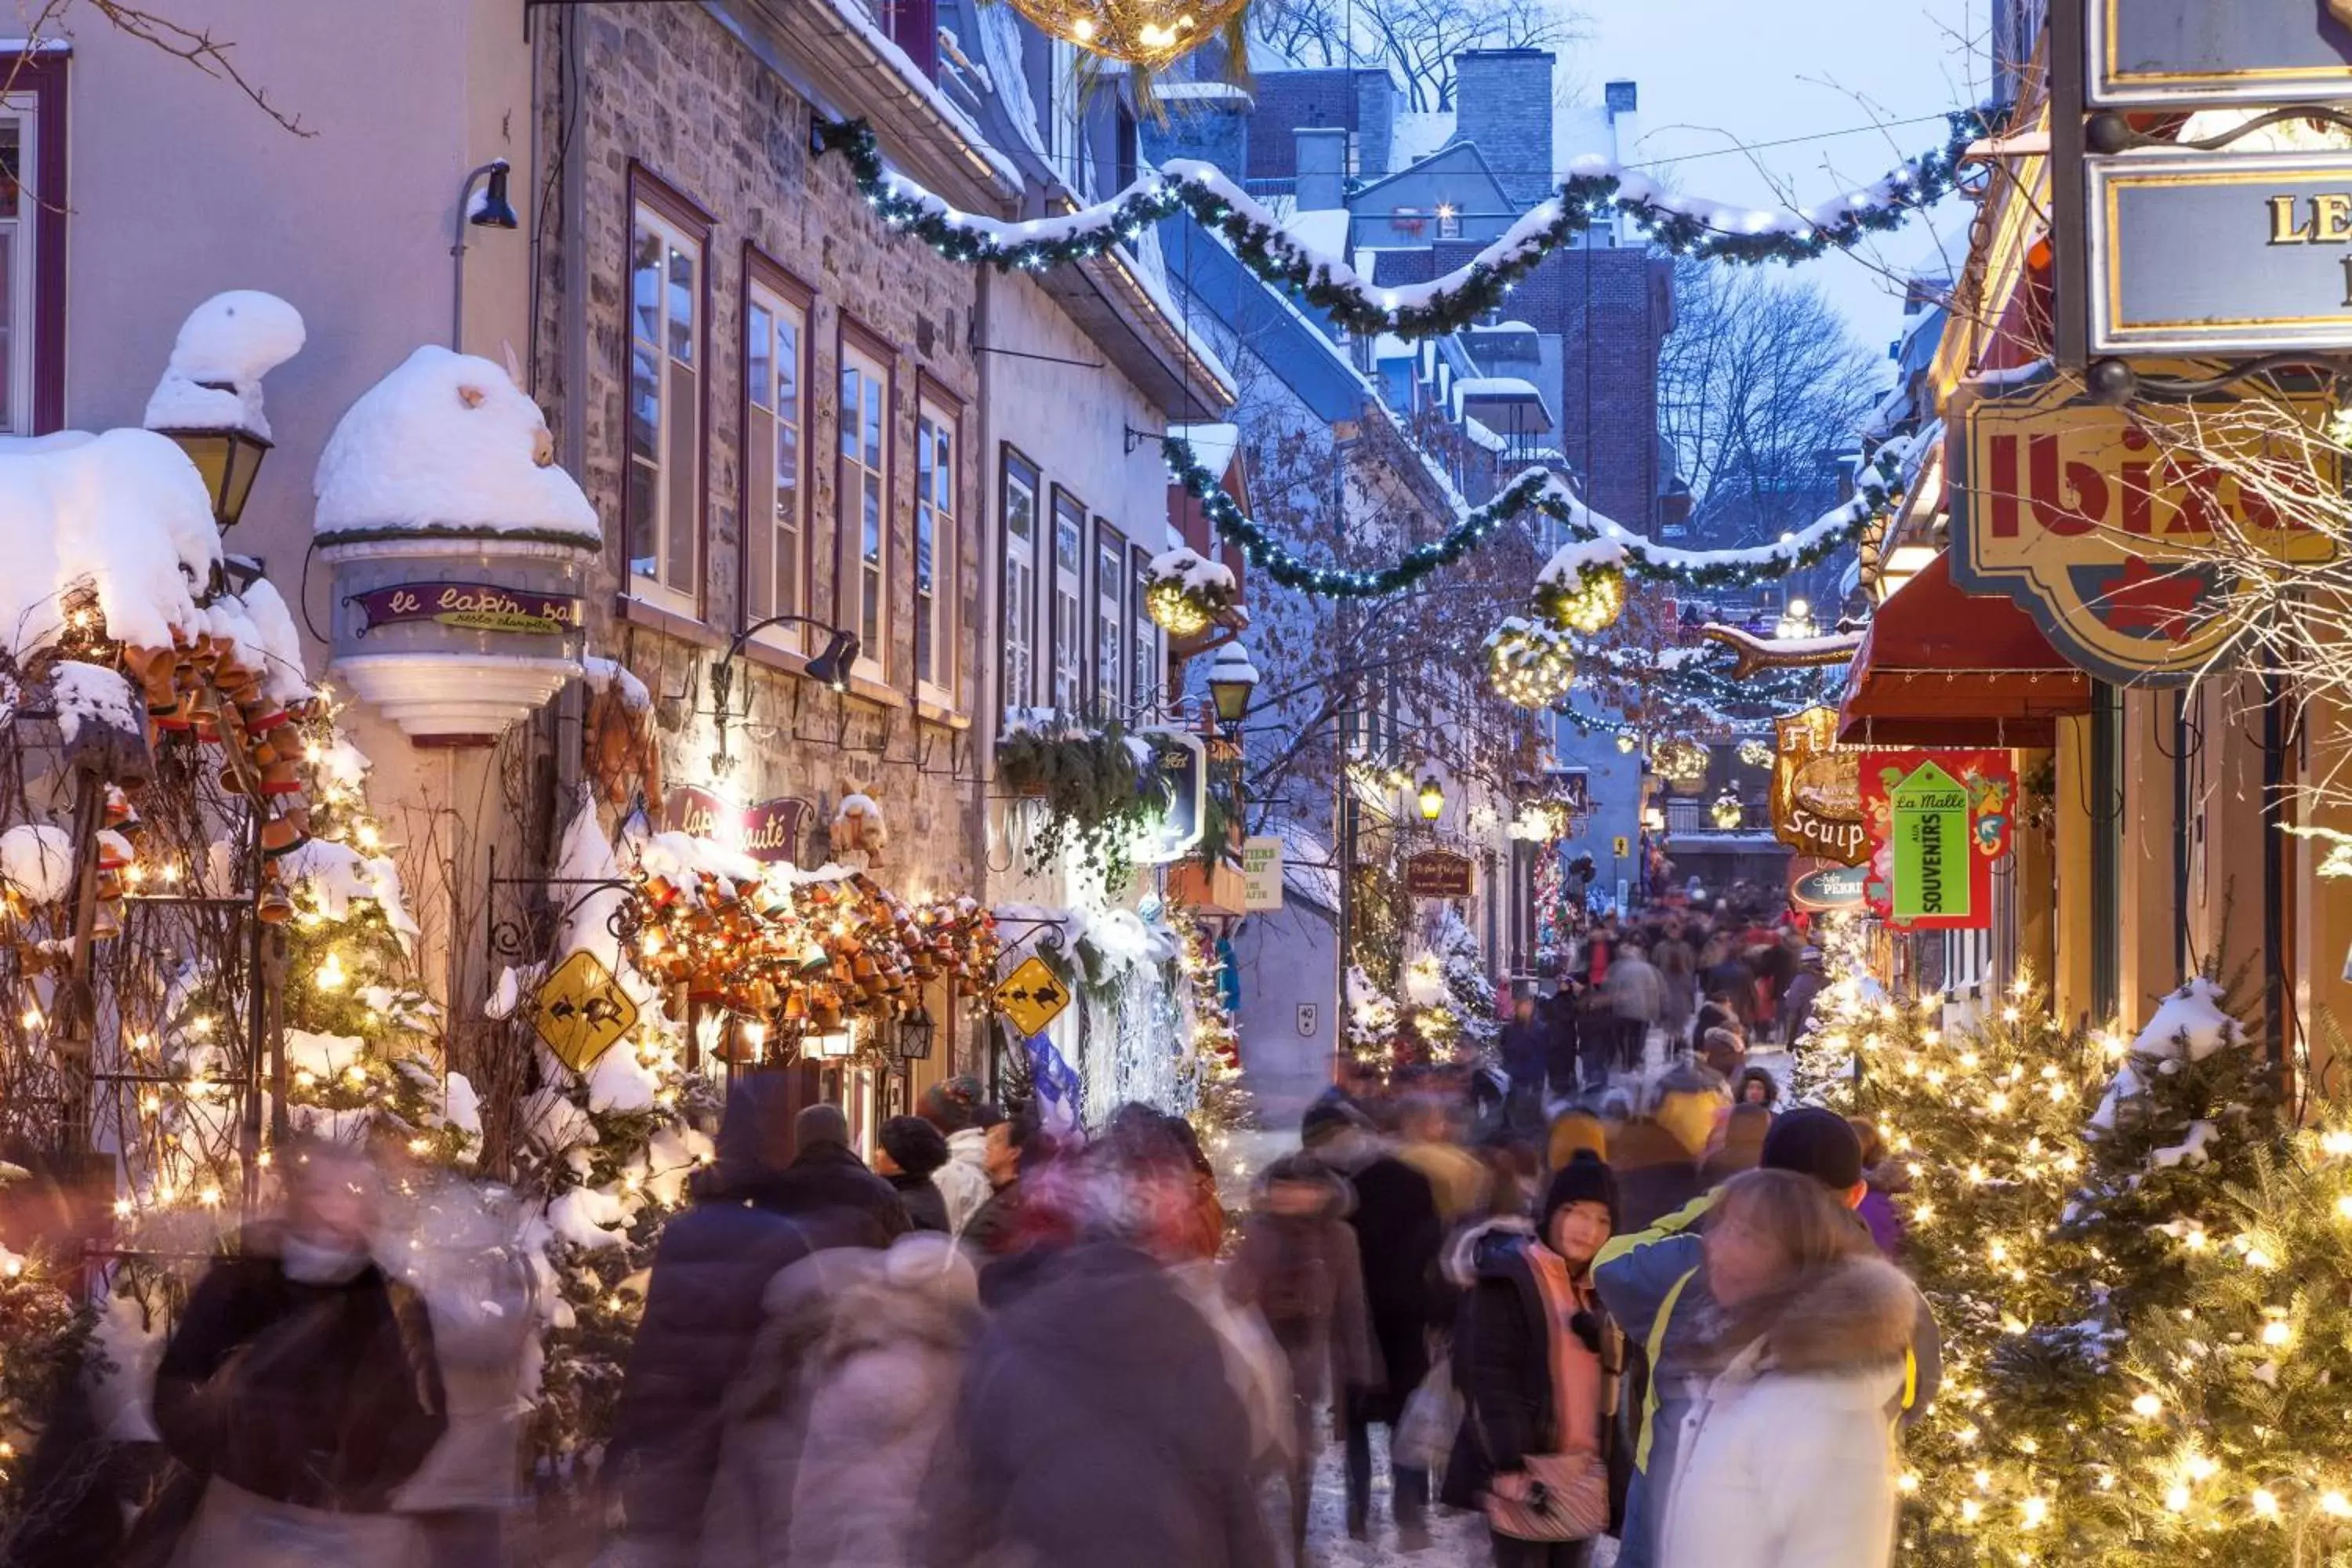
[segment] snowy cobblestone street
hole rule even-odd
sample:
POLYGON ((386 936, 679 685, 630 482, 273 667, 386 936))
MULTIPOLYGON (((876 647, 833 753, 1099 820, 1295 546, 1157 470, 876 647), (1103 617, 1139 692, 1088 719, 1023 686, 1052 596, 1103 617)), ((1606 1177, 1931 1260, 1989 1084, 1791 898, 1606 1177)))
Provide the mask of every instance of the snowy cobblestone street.
MULTIPOLYGON (((1347 1532, 1342 1451, 1337 1442, 1327 1445, 1318 1464, 1310 1508, 1307 1568, 1473 1568, 1492 1560, 1482 1520, 1466 1512, 1433 1506, 1429 1517, 1430 1545, 1414 1552, 1401 1548, 1390 1513, 1389 1483, 1384 1469, 1386 1443, 1377 1428, 1373 1439, 1374 1476, 1371 1517, 1367 1541, 1351 1541, 1347 1532)), ((1595 1556, 1594 1568, 1611 1568, 1616 1554, 1614 1543, 1604 1540, 1595 1556)))

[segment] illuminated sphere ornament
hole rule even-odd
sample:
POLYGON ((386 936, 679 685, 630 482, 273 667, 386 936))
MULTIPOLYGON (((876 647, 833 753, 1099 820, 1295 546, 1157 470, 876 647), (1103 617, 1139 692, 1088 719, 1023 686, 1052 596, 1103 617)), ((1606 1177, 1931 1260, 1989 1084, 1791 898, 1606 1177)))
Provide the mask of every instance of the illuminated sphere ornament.
POLYGON ((1238 32, 1246 16, 1248 0, 1012 0, 1016 10, 1047 33, 1108 59, 1157 72, 1221 33, 1232 34, 1229 44, 1244 45, 1238 32))
POLYGON ((1660 776, 1673 783, 1683 784, 1694 783, 1705 775, 1708 761, 1707 749, 1696 742, 1686 740, 1672 740, 1660 743, 1653 752, 1653 767, 1660 776))
POLYGON ((1620 730, 1615 739, 1616 748, 1621 753, 1630 754, 1639 749, 1642 743, 1641 735, 1635 731, 1631 729, 1620 730))
POLYGON ((1749 738, 1739 742, 1738 755, 1741 763, 1751 767, 1764 767, 1773 763, 1775 753, 1771 743, 1757 738, 1749 738))
POLYGON ((1717 829, 1727 831, 1738 828, 1744 817, 1744 806, 1736 794, 1727 790, 1711 804, 1710 819, 1717 829))
POLYGON ((1568 696, 1577 672, 1574 653, 1564 633, 1517 616, 1503 621, 1485 640, 1490 677, 1495 693, 1515 705, 1528 708, 1549 707, 1568 696))
POLYGON ((1179 639, 1200 635, 1234 605, 1238 586, 1232 572, 1221 563, 1209 561, 1190 549, 1179 548, 1154 557, 1150 564, 1144 604, 1152 620, 1179 639))
POLYGON ((1549 570, 1538 581, 1535 601, 1539 611, 1558 626, 1589 635, 1602 631, 1618 621, 1625 605, 1626 577, 1622 565, 1606 562, 1586 562, 1555 577, 1549 570))

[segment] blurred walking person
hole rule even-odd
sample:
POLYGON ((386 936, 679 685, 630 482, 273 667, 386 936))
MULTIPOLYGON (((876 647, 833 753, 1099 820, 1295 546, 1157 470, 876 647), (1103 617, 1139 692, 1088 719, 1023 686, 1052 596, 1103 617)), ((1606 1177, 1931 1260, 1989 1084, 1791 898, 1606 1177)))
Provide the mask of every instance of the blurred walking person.
POLYGON ((1704 1380, 1682 1439, 1682 1455, 1663 1506, 1661 1568, 1886 1568, 1894 1552, 1897 1489, 1889 1409, 1902 1395, 1918 1298, 1908 1279, 1876 1255, 1866 1234, 1822 1184, 1798 1173, 1757 1169, 1725 1184, 1705 1223, 1706 1268, 1714 1301, 1686 1364, 1704 1380))
POLYGON ((363 1152, 344 1145, 307 1142, 282 1151, 288 1190, 284 1217, 247 1227, 235 1255, 216 1260, 195 1288, 161 1362, 154 1388, 153 1418, 171 1457, 203 1480, 202 1500, 170 1560, 179 1568, 409 1568, 422 1551, 422 1532, 411 1517, 394 1511, 396 1490, 415 1474, 446 1429, 445 1399, 427 1310, 413 1291, 389 1278, 370 1255, 380 1204, 377 1173, 363 1152))
POLYGON ((1685 1038, 1699 997, 1696 954, 1678 921, 1668 924, 1665 934, 1652 949, 1649 956, 1661 979, 1662 1001, 1658 1022, 1672 1043, 1685 1038))
POLYGON ((1449 1252, 1448 1276, 1467 1292, 1455 1324, 1453 1367, 1466 1413, 1445 1477, 1444 1500, 1449 1506, 1486 1510, 1496 1568, 1584 1568, 1610 1519, 1607 1448, 1612 1436, 1615 1373, 1622 1364, 1622 1342, 1599 1304, 1590 1276, 1592 1260, 1614 1230, 1616 1190, 1609 1167, 1590 1151, 1580 1150, 1550 1179, 1534 1227, 1522 1219, 1499 1219, 1465 1234, 1449 1252), (1571 1539, 1528 1539, 1525 1510, 1548 1504, 1587 1510, 1584 1532, 1571 1539))
POLYGON ((946 1195, 932 1178, 950 1158, 947 1140, 931 1121, 918 1116, 897 1116, 885 1121, 877 1137, 878 1147, 874 1170, 897 1193, 913 1230, 945 1233, 950 1231, 946 1195))
POLYGON ((1257 1309, 1288 1363, 1296 1444, 1289 1465, 1292 1562, 1304 1568, 1311 1481, 1319 1449, 1317 1417, 1328 1401, 1345 1402, 1378 1381, 1355 1232, 1344 1220, 1354 1199, 1346 1182, 1303 1152, 1278 1159, 1262 1175, 1259 1199, 1224 1279, 1230 1298, 1257 1309))

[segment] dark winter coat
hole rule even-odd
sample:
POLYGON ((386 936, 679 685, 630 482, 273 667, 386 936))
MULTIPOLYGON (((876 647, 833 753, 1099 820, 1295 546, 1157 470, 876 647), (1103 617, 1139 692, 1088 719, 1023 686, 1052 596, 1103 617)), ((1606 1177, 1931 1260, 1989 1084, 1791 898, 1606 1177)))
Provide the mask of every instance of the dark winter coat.
MULTIPOLYGON (((1440 1500, 1452 1508, 1476 1509, 1496 1473, 1522 1468, 1527 1455, 1557 1451, 1549 1335, 1576 1333, 1571 1324, 1549 1323, 1526 1251, 1534 1242, 1527 1222, 1514 1218, 1491 1222, 1463 1234, 1449 1253, 1448 1274, 1466 1286, 1455 1324, 1452 1358, 1454 1381, 1465 1402, 1465 1419, 1445 1469, 1440 1500)), ((1596 1361, 1596 1384, 1622 1360, 1617 1337, 1594 1300, 1587 1326, 1592 1337, 1586 1350, 1596 1361)), ((1587 1414, 1592 1429, 1580 1435, 1583 1444, 1601 1450, 1611 1438, 1611 1424, 1598 1405, 1587 1414)))
POLYGON ((916 1176, 902 1172, 884 1178, 898 1196, 913 1230, 947 1232, 950 1229, 944 1194, 929 1175, 916 1176))
POLYGON ((1272 1568, 1279 1558, 1255 1495, 1250 1417, 1228 1378, 1224 1352, 1207 1320, 1148 1254, 1119 1243, 1087 1242, 1053 1253, 1023 1278, 1023 1289, 996 1310, 972 1351, 948 1449, 958 1458, 942 1488, 929 1557, 940 1568, 1094 1568, 1122 1562, 1188 1568, 1272 1568))
POLYGON ((1793 1046, 1800 1038, 1810 1021, 1810 1016, 1824 980, 1818 968, 1808 967, 1798 972, 1788 984, 1781 1005, 1781 1015, 1784 1042, 1793 1046))
POLYGON ((875 1173, 853 1152, 840 1144, 824 1142, 799 1152, 784 1173, 774 1206, 795 1216, 832 1215, 851 1225, 855 1238, 850 1244, 883 1247, 912 1228, 908 1208, 888 1182, 875 1173))
POLYGON ((1229 1299, 1257 1309, 1287 1361, 1294 1394, 1312 1405, 1335 1394, 1369 1387, 1377 1376, 1357 1237, 1343 1216, 1352 1199, 1344 1184, 1334 1177, 1329 1204, 1313 1215, 1289 1215, 1261 1212, 1250 1216, 1223 1279, 1229 1299))
POLYGON ((1672 1131, 1649 1118, 1638 1118, 1617 1129, 1609 1141, 1609 1163, 1617 1178, 1621 1203, 1621 1228, 1625 1231, 1641 1231, 1685 1206, 1706 1189, 1692 1153, 1672 1131))
POLYGON ((1438 1259, 1445 1234, 1431 1184, 1419 1172, 1391 1155, 1380 1153, 1344 1168, 1356 1191, 1357 1207, 1349 1221, 1355 1228, 1364 1274, 1365 1296, 1381 1364, 1377 1395, 1361 1402, 1357 1414, 1369 1422, 1393 1422, 1429 1369, 1427 1334, 1451 1321, 1454 1301, 1439 1275, 1438 1259))
POLYGON ((1544 1022, 1532 1018, 1523 1023, 1515 1019, 1502 1026, 1498 1044, 1502 1062, 1515 1089, 1542 1091, 1548 1067, 1551 1031, 1544 1022))
MULTIPOLYGON (((692 1205, 666 1223, 651 1269, 646 1309, 630 1352, 604 1468, 625 1512, 624 1536, 633 1550, 692 1557, 702 1532, 712 1478, 719 1462, 729 1389, 749 1360, 765 1320, 762 1295, 779 1271, 827 1246, 884 1246, 881 1223, 861 1209, 825 1201, 833 1178, 804 1174, 786 1167, 793 1103, 782 1079, 752 1074, 731 1093, 719 1137, 716 1162, 697 1179, 692 1205)), ((860 1167, 891 1205, 899 1231, 908 1224, 898 1196, 860 1167)))
POLYGON ((276 1226, 254 1226, 244 1235, 240 1254, 216 1261, 197 1286, 159 1364, 153 1396, 153 1417, 168 1449, 183 1465, 268 1500, 321 1510, 359 1513, 389 1512, 392 1492, 415 1471, 446 1428, 444 1399, 427 1315, 417 1297, 370 1264, 342 1285, 305 1285, 288 1277, 278 1256, 276 1226))

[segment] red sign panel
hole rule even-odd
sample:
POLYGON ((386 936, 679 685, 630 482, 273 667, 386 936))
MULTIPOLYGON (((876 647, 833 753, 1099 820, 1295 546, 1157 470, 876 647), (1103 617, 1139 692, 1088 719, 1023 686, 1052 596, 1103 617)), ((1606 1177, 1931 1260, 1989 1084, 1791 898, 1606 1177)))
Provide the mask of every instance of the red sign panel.
POLYGON ((2017 788, 2011 752, 2004 750, 1871 750, 1858 757, 1863 814, 1871 844, 1864 894, 1872 913, 1912 930, 1988 929, 1991 922, 1991 870, 1994 862, 2009 853, 2017 788), (1965 900, 1949 900, 1966 910, 1964 914, 1897 916, 1896 908, 1913 908, 1910 899, 1898 897, 1896 878, 1906 874, 1896 847, 1898 794, 1931 765, 1964 789, 1967 796, 1967 887, 1965 900))

